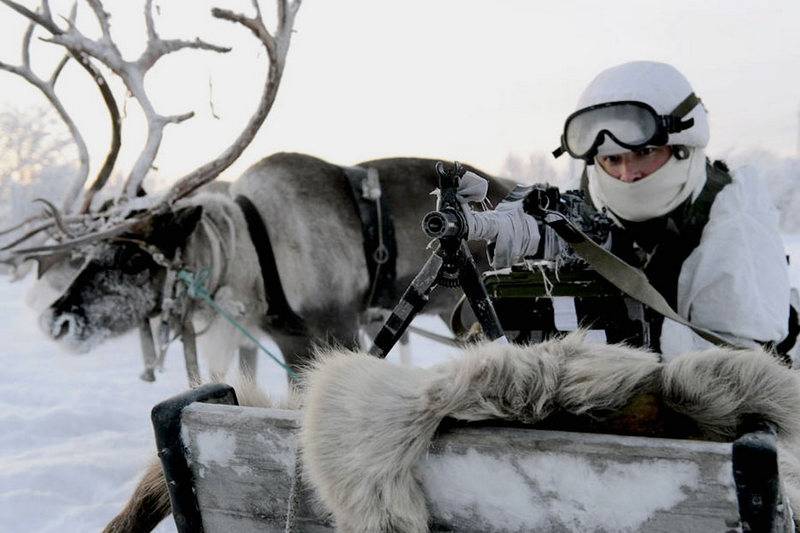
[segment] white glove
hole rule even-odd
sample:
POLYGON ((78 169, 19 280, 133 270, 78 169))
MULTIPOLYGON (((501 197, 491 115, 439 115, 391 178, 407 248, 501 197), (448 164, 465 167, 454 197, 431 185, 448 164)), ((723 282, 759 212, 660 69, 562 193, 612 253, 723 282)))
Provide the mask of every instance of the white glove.
POLYGON ((538 248, 540 237, 538 225, 535 219, 525 213, 522 207, 522 199, 501 202, 494 211, 473 212, 467 204, 467 200, 475 201, 475 195, 462 194, 462 189, 474 189, 474 178, 483 179, 467 171, 464 177, 471 175, 469 180, 462 179, 458 193, 462 201, 463 210, 468 226, 468 239, 473 240, 482 239, 495 242, 495 248, 492 263, 492 268, 501 268, 509 266, 524 257, 535 254, 538 248))
POLYGON ((538 225, 535 219, 523 211, 522 200, 511 202, 501 202, 493 212, 478 213, 478 215, 494 215, 497 221, 498 230, 494 240, 495 246, 492 262, 492 267, 497 269, 507 267, 527 256, 534 255, 538 249, 540 237, 538 225))

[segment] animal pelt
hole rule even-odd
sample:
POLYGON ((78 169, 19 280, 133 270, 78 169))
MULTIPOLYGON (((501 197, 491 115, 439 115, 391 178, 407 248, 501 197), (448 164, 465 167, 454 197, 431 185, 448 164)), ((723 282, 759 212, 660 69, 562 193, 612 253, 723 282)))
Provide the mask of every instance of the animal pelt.
MULTIPOLYGON (((362 353, 338 351, 323 356, 306 376, 305 409, 301 437, 302 457, 306 476, 324 507, 332 513, 338 530, 352 532, 426 532, 429 514, 415 468, 444 417, 473 421, 496 418, 533 424, 560 413, 572 416, 607 416, 643 394, 655 394, 663 404, 694 424, 702 438, 732 439, 745 416, 757 415, 774 424, 782 443, 792 441, 800 432, 800 418, 793 414, 800 402, 800 383, 794 372, 783 367, 765 352, 717 349, 687 354, 663 365, 655 354, 625 346, 588 343, 580 333, 528 346, 491 344, 477 345, 453 361, 427 369, 399 367, 362 353)), ((783 453, 784 479, 797 482, 800 463, 795 456, 783 453)), ((798 491, 789 488, 788 493, 799 505, 798 491)))

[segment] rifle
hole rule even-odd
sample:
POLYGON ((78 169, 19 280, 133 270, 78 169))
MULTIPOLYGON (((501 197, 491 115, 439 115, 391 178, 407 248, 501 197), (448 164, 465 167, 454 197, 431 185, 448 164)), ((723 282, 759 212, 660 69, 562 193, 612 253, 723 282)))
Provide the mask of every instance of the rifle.
POLYGON ((423 231, 432 238, 437 239, 438 245, 404 293, 398 303, 377 334, 369 351, 371 355, 384 358, 403 334, 412 320, 424 307, 434 289, 440 285, 447 287, 460 287, 469 302, 488 340, 506 339, 501 325, 466 242, 467 226, 457 194, 459 182, 464 173, 464 168, 457 162, 449 166, 437 161, 436 170, 439 187, 436 209, 426 214, 422 222, 423 231))

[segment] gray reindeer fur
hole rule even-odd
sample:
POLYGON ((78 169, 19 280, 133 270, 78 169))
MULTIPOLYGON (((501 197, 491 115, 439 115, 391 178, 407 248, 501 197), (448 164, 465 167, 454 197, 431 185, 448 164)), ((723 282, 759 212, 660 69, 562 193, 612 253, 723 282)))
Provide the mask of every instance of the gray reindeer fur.
MULTIPOLYGON (((732 437, 743 415, 758 414, 776 425, 782 443, 792 442, 798 434, 798 417, 793 413, 800 404, 800 384, 795 374, 761 351, 735 351, 719 349, 687 354, 667 364, 659 363, 655 354, 622 346, 587 343, 579 333, 561 339, 528 346, 485 344, 470 349, 454 361, 428 369, 401 368, 361 353, 333 352, 321 358, 307 376, 305 406, 301 443, 305 471, 323 506, 332 513, 339 531, 358 532, 427 532, 428 510, 414 469, 443 417, 467 420, 498 418, 536 423, 557 410, 575 414, 608 412, 626 404, 638 392, 656 393, 677 412, 688 415, 709 435, 732 437)), ((792 485, 786 493, 798 507, 798 463, 793 446, 781 450, 784 481, 792 485)))
MULTIPOLYGON (((311 358, 315 346, 326 344, 357 348, 359 323, 369 286, 361 226, 342 167, 303 154, 277 153, 255 164, 230 186, 229 194, 199 194, 179 202, 169 217, 158 221, 145 236, 132 236, 153 244, 165 244, 181 249, 187 268, 211 270, 210 286, 216 301, 252 328, 259 327, 273 338, 288 363, 298 369, 311 358), (260 267, 242 212, 233 199, 240 194, 250 200, 267 226, 281 283, 291 309, 304 320, 306 331, 299 334, 270 324, 265 318, 266 305, 260 267), (193 208, 202 208, 202 216, 196 226, 188 230, 175 221, 193 208)), ((156 312, 164 280, 163 272, 153 264, 141 273, 128 274, 118 258, 120 248, 136 246, 130 243, 104 243, 108 253, 88 266, 57 302, 44 312, 40 320, 47 333, 63 344, 85 351, 108 337, 126 332, 156 312)), ((429 254, 427 240, 419 225, 423 215, 435 206, 430 193, 437 187, 435 160, 412 158, 372 160, 361 164, 378 170, 383 193, 393 216, 398 255, 395 292, 401 295, 429 254)), ((222 378, 238 345, 252 351, 252 346, 223 319, 213 319, 207 306, 197 305, 197 330, 210 329, 198 339, 199 352, 209 362, 212 378, 222 378)), ((458 296, 454 291, 437 291, 425 309, 436 314, 450 312, 458 296)), ((511 189, 509 182, 490 177, 489 200, 498 201, 511 189)), ((473 251, 485 267, 483 248, 478 243, 473 251)))
MULTIPOLYGON (((189 237, 183 250, 183 258, 186 268, 194 272, 208 271, 207 287, 215 302, 248 329, 253 330, 261 326, 261 318, 266 310, 263 282, 255 248, 250 238, 245 219, 240 209, 225 196, 217 194, 200 194, 175 207, 202 206, 202 215, 196 229, 189 237)), ((205 360, 212 380, 222 380, 238 347, 254 349, 252 343, 231 324, 217 315, 208 305, 201 304, 195 306, 196 311, 193 315, 196 329, 206 332, 198 338, 198 351, 205 360)))

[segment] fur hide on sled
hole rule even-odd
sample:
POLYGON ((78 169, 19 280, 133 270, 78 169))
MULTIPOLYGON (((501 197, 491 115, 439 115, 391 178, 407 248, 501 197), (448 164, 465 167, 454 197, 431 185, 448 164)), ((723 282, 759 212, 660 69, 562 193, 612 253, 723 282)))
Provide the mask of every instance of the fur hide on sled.
POLYGON ((780 468, 785 492, 795 510, 800 509, 800 462, 796 453, 800 432, 800 377, 763 351, 716 349, 684 355, 664 365, 656 354, 628 347, 586 342, 579 332, 560 339, 525 346, 491 344, 477 345, 453 361, 427 369, 396 366, 363 353, 337 352, 326 353, 307 375, 301 443, 306 479, 313 487, 322 505, 332 514, 339 532, 428 532, 428 510, 415 467, 445 417, 469 421, 500 419, 531 424, 549 420, 605 419, 613 425, 614 416, 641 397, 655 398, 661 420, 671 420, 658 431, 680 437, 733 440, 744 418, 756 416, 775 425, 780 443, 780 468))

